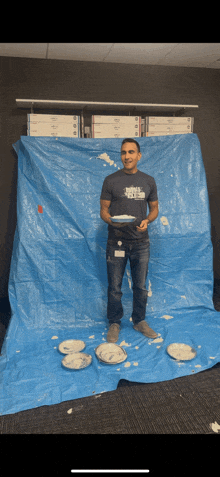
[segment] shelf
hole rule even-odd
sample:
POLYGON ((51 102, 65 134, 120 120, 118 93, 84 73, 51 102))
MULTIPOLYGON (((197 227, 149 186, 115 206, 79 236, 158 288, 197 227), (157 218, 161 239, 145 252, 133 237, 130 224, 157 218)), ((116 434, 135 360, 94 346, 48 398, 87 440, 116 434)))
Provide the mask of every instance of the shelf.
POLYGON ((72 113, 79 111, 81 118, 81 137, 84 138, 84 113, 89 112, 94 114, 108 111, 125 113, 133 115, 152 115, 160 113, 162 114, 167 113, 174 116, 182 115, 185 112, 192 108, 198 108, 198 105, 167 104, 141 103, 104 102, 73 101, 51 100, 21 99, 16 99, 17 108, 30 109, 32 114, 34 109, 43 109, 47 108, 54 109, 65 109, 63 110, 71 109, 72 113))
POLYGON ((185 111, 185 109, 194 108, 198 108, 198 105, 169 104, 138 103, 107 102, 71 101, 51 100, 22 99, 16 99, 17 107, 20 108, 50 108, 67 109, 85 111, 97 111, 112 110, 117 111, 130 112, 135 113, 135 111, 146 113, 147 111, 162 112, 170 112, 174 113, 181 112, 185 111))

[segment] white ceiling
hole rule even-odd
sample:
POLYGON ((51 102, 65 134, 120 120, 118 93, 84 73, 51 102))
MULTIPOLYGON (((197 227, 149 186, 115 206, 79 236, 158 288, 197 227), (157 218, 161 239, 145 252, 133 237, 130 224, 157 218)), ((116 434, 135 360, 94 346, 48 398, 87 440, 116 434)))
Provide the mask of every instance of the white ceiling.
POLYGON ((0 43, 0 56, 50 59, 80 61, 92 61, 118 63, 173 66, 208 68, 220 69, 220 43, 0 43))

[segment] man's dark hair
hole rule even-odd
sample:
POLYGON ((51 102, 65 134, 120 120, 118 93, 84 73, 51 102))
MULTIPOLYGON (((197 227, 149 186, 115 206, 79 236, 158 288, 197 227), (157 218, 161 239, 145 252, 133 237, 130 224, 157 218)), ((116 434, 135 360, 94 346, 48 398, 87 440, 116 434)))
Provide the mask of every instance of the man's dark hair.
POLYGON ((138 142, 134 139, 130 138, 127 138, 123 140, 122 143, 121 147, 122 147, 124 143, 130 142, 131 143, 135 143, 137 147, 138 153, 140 152, 140 146, 138 142))

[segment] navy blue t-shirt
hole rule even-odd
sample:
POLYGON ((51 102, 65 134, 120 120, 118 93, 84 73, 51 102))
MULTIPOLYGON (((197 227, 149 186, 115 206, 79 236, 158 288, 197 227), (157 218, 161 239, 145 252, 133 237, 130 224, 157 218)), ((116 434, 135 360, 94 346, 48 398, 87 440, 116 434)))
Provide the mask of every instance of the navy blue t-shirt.
POLYGON ((120 215, 131 215, 136 217, 136 221, 118 229, 112 225, 108 225, 108 238, 121 238, 125 240, 148 239, 148 231, 142 232, 137 231, 136 226, 139 226, 142 220, 146 219, 147 213, 147 203, 158 200, 156 183, 153 177, 138 170, 135 174, 128 174, 122 169, 106 177, 103 183, 100 199, 111 201, 109 212, 111 216, 120 215))

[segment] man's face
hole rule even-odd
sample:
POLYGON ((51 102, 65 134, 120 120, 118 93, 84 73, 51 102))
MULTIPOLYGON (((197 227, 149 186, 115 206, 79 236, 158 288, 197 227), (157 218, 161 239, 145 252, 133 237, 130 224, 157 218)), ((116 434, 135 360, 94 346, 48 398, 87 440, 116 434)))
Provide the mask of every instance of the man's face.
POLYGON ((121 152, 121 159, 124 167, 124 171, 131 174, 137 172, 137 164, 141 157, 141 153, 138 152, 137 146, 135 143, 127 142, 122 145, 121 152))

